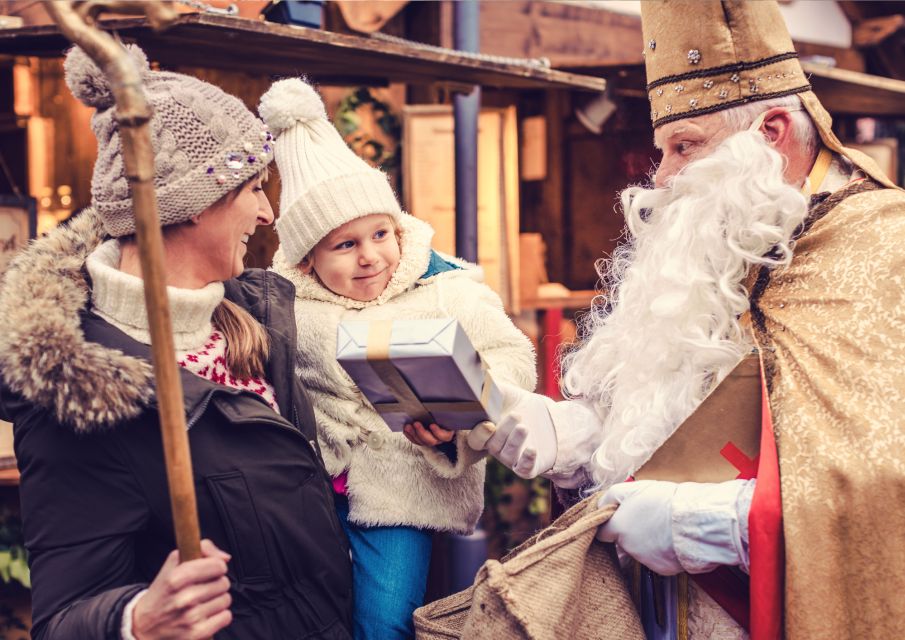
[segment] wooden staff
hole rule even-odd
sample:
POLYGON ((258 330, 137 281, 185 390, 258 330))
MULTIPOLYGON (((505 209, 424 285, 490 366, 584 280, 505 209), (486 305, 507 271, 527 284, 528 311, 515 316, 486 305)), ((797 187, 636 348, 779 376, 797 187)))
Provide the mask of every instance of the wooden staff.
POLYGON ((163 244, 154 189, 154 156, 150 132, 151 111, 142 87, 140 72, 123 46, 107 33, 94 26, 95 19, 104 11, 146 14, 154 29, 164 29, 178 15, 170 2, 82 2, 54 1, 46 4, 46 8, 64 35, 72 42, 82 48, 107 76, 115 101, 115 116, 119 127, 126 177, 130 184, 143 282, 152 343, 152 356, 167 475, 176 540, 181 562, 201 557, 200 534, 181 382, 176 361, 163 266, 164 260, 163 244))

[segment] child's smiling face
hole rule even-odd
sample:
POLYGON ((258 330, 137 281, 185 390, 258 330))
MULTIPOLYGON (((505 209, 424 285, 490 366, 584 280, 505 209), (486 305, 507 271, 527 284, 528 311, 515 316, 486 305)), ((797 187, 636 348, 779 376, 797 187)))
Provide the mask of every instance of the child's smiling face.
POLYGON ((337 294, 359 301, 369 301, 378 297, 385 289, 399 264, 401 252, 392 217, 384 214, 372 214, 351 221, 335 229, 318 243, 313 250, 309 259, 300 265, 303 271, 307 273, 313 270, 324 286, 337 294))

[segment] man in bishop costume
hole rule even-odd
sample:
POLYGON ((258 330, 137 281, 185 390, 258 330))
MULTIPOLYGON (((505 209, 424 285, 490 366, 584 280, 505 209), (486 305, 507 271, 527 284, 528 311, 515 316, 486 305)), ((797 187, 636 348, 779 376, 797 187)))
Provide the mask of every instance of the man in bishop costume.
POLYGON ((867 156, 840 143, 800 64, 777 4, 771 1, 666 0, 641 2, 648 93, 655 140, 662 153, 653 188, 630 186, 620 196, 629 234, 624 245, 599 268, 606 300, 585 318, 580 345, 564 358, 563 403, 507 388, 508 411, 485 446, 522 476, 546 475, 560 488, 604 491, 601 503, 619 502, 615 516, 599 530, 599 538, 615 543, 627 567, 644 567, 641 609, 647 636, 661 638, 900 638, 905 610, 905 195, 867 156), (740 473, 721 482, 683 482, 703 465, 724 464, 726 440, 717 439, 672 460, 674 480, 628 480, 647 464, 746 355, 758 357, 764 402, 741 420, 761 425, 759 455, 734 459, 740 473))

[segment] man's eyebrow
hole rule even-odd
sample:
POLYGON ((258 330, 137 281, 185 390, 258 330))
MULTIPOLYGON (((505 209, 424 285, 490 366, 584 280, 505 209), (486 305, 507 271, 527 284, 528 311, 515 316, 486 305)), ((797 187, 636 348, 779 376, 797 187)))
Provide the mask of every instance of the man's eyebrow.
MULTIPOLYGON (((662 139, 662 142, 665 143, 677 136, 685 133, 688 129, 688 125, 684 125, 678 127, 662 139)), ((655 148, 662 151, 662 147, 660 142, 655 137, 654 144, 655 148)))

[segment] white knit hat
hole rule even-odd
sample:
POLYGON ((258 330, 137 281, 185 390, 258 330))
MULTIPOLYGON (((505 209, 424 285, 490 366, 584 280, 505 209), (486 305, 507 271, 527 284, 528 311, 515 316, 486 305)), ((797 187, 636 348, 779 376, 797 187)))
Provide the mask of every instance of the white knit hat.
POLYGON ((371 214, 386 214, 397 217, 403 213, 385 174, 369 165, 351 150, 327 118, 323 102, 313 87, 300 78, 277 80, 261 98, 259 112, 275 137, 275 157, 281 181, 280 212, 276 227, 282 249, 288 261, 293 264, 301 262, 321 239, 346 222, 371 214))

